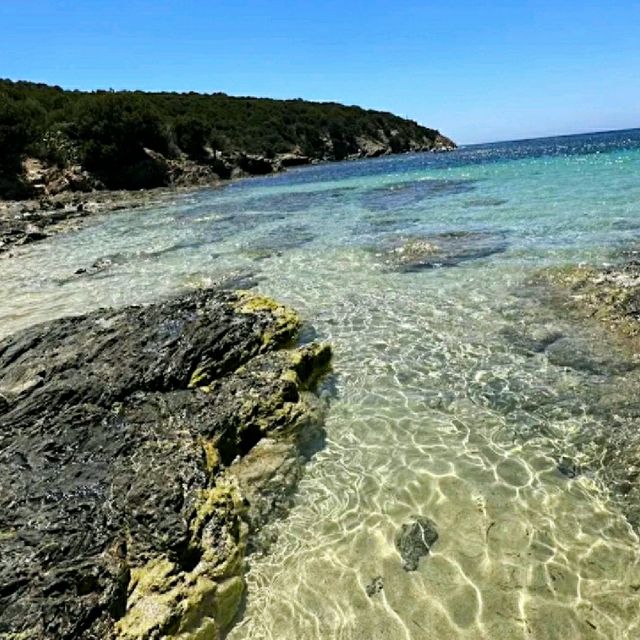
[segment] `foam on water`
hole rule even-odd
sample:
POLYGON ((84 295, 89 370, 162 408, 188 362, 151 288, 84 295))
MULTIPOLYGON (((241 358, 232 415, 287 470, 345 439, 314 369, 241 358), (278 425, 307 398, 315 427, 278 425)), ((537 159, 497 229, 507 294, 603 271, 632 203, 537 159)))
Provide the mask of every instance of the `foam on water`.
POLYGON ((640 133, 628 133, 469 148, 443 156, 412 156, 313 168, 180 198, 168 208, 111 215, 93 227, 19 250, 16 258, 4 261, 0 332, 5 334, 33 322, 102 305, 151 300, 182 288, 214 281, 229 274, 256 276, 260 290, 296 307, 320 337, 333 343, 335 376, 322 389, 331 399, 326 446, 310 461, 288 518, 270 524, 264 537, 274 542, 251 558, 245 616, 229 636, 234 640, 266 638, 364 639, 431 638, 635 638, 640 636, 640 546, 608 478, 604 453, 610 429, 633 435, 639 413, 621 409, 636 400, 640 373, 633 356, 616 348, 598 326, 572 320, 541 304, 529 279, 540 267, 568 262, 609 260, 615 249, 635 239, 640 225, 640 133), (411 272, 394 271, 383 258, 384 247, 403 238, 452 231, 495 233, 506 239, 506 251, 448 268, 411 272), (440 537, 414 573, 405 571, 393 542, 399 527, 416 515, 434 521, 440 537), (106 270, 91 276, 73 273, 104 256, 117 256, 106 270), (569 356, 546 347, 561 340, 567 342, 569 356))

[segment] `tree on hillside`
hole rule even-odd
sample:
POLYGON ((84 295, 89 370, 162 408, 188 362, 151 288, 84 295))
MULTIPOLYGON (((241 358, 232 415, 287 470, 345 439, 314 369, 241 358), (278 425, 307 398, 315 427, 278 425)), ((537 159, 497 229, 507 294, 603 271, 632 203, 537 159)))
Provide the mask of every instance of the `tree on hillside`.
POLYGON ((26 187, 21 178, 21 161, 29 149, 41 137, 44 118, 44 111, 35 101, 28 99, 15 99, 0 91, 0 196, 12 198, 26 196, 26 187))
POLYGON ((202 117, 191 115, 179 116, 175 121, 173 128, 177 145, 185 153, 196 160, 202 160, 206 158, 206 147, 211 144, 212 130, 212 125, 202 117))
POLYGON ((90 95, 80 102, 70 133, 78 144, 82 163, 88 170, 92 171, 108 186, 114 188, 140 188, 162 185, 166 178, 163 169, 146 154, 145 148, 162 153, 167 153, 169 140, 163 121, 151 102, 142 95, 107 93, 90 95))

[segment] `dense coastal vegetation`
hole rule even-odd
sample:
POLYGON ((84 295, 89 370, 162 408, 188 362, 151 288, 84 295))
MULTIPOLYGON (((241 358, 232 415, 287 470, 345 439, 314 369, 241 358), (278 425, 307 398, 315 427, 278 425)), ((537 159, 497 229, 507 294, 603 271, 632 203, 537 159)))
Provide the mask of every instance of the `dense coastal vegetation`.
POLYGON ((86 92, 65 90, 56 86, 0 79, 0 197, 15 198, 33 196, 35 187, 47 192, 67 189, 83 191, 96 188, 127 189, 147 188, 177 184, 195 184, 235 175, 272 173, 283 166, 321 160, 338 160, 410 151, 449 149, 455 145, 437 131, 388 113, 329 103, 228 96, 224 94, 119 92, 109 91, 86 92), (36 180, 24 164, 26 157, 35 160, 36 180))

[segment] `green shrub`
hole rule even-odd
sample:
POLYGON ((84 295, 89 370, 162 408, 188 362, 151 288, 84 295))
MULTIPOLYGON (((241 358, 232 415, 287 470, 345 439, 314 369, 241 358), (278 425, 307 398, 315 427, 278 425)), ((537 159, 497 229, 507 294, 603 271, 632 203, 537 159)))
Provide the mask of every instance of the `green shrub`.
POLYGON ((162 153, 167 153, 169 141, 166 128, 153 104, 144 95, 100 93, 84 97, 78 106, 70 133, 77 144, 83 166, 97 175, 109 188, 140 188, 163 185, 162 171, 150 168, 157 164, 150 161, 145 148, 162 153), (150 172, 147 176, 144 167, 148 167, 150 172))

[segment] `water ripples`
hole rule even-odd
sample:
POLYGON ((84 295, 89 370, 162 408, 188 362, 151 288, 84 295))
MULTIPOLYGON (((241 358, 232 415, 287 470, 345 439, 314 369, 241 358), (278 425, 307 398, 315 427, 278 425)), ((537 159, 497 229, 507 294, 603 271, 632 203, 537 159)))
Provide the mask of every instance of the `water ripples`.
POLYGON ((640 636, 640 546, 629 520, 640 526, 640 505, 629 501, 629 451, 640 451, 640 362, 612 343, 601 328, 565 317, 530 282, 537 269, 556 264, 608 260, 633 239, 639 199, 640 133, 624 133, 466 148, 452 154, 393 157, 360 163, 320 166, 179 197, 169 208, 111 215, 80 231, 16 250, 16 258, 3 260, 1 335, 33 323, 101 306, 150 301, 187 287, 225 282, 258 289, 296 307, 307 322, 302 337, 332 341, 335 371, 322 391, 331 399, 326 445, 309 463, 288 517, 270 524, 260 539, 269 544, 251 556, 245 617, 230 634, 230 640, 534 639, 633 640, 640 636), (439 237, 455 240, 479 232, 501 236, 500 252, 478 251, 446 268, 400 272, 379 256, 407 235, 424 243, 439 237), (434 521, 439 538, 414 571, 405 571, 394 541, 400 527, 418 516, 434 521))

